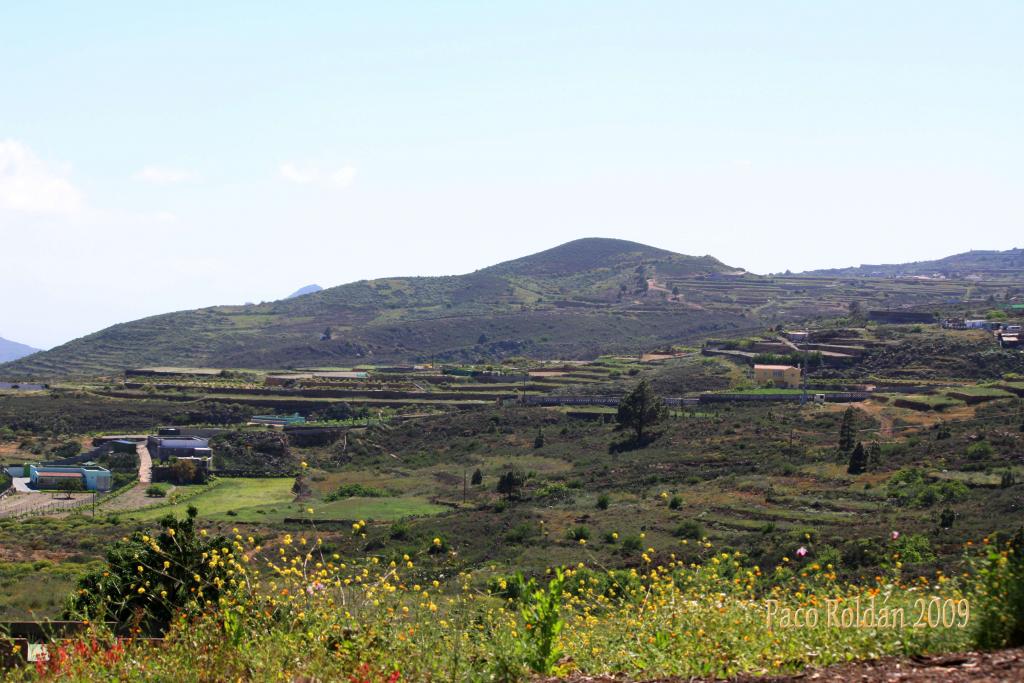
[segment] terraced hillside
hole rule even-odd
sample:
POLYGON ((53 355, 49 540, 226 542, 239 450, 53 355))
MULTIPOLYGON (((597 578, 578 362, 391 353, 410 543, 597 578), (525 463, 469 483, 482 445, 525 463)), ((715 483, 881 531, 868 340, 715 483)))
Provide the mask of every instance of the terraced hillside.
POLYGON ((621 240, 582 239, 545 252, 461 276, 392 278, 357 282, 290 299, 256 305, 214 307, 155 316, 107 328, 20 363, 3 366, 0 374, 13 377, 97 374, 137 366, 160 364, 264 368, 382 360, 498 358, 518 354, 582 357, 604 350, 632 351, 663 342, 750 324, 739 311, 692 311, 648 290, 647 279, 675 276, 704 277, 733 271, 714 259, 689 257, 621 240))
POLYGON ((693 343, 716 334, 746 332, 782 322, 845 314, 853 301, 870 308, 948 307, 1007 298, 1006 281, 962 280, 905 281, 881 278, 783 276, 763 277, 732 268, 709 256, 686 256, 628 241, 592 238, 579 240, 462 276, 390 278, 357 282, 298 297, 258 305, 222 306, 165 314, 116 325, 51 350, 0 366, 0 379, 21 379, 100 375, 148 365, 204 366, 260 369, 418 361, 485 362, 515 356, 574 359, 591 358, 604 353, 635 353, 665 345, 693 343))

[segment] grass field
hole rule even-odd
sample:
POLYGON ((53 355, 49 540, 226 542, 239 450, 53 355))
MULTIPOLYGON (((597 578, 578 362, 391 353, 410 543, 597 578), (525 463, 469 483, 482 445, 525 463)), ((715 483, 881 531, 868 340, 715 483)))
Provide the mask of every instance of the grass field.
POLYGON ((413 515, 430 515, 446 511, 445 507, 433 504, 421 497, 360 498, 354 497, 331 502, 316 500, 293 502, 295 496, 292 490, 294 480, 290 478, 232 478, 220 480, 217 484, 196 495, 195 491, 205 487, 179 487, 178 491, 188 498, 180 503, 141 509, 129 515, 129 519, 141 521, 156 519, 171 513, 182 515, 189 505, 197 507, 201 518, 219 521, 233 521, 243 523, 261 523, 282 522, 285 518, 310 517, 307 509, 314 509, 313 518, 320 520, 356 520, 360 519, 391 520, 413 515))

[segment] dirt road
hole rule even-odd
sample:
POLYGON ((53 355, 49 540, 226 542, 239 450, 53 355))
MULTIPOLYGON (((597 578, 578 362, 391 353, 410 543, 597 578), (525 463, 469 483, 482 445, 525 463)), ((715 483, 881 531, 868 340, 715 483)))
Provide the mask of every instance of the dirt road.
POLYGON ((150 454, 145 442, 142 442, 137 445, 137 453, 139 457, 140 464, 139 469, 139 482, 144 485, 152 482, 152 462, 150 454))

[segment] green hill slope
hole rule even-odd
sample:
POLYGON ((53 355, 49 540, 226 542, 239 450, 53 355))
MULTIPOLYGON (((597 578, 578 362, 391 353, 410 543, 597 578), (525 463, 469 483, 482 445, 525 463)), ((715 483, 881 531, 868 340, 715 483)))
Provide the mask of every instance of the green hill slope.
POLYGON ((672 299, 659 285, 734 272, 714 258, 685 256, 627 241, 594 238, 574 241, 540 253, 460 276, 392 278, 355 282, 299 297, 256 305, 214 307, 164 314, 113 326, 27 359, 0 366, 0 376, 16 378, 100 374, 144 365, 168 365, 269 368, 426 360, 486 360, 521 354, 579 359, 605 352, 629 352, 752 323, 741 310, 705 310, 672 299))

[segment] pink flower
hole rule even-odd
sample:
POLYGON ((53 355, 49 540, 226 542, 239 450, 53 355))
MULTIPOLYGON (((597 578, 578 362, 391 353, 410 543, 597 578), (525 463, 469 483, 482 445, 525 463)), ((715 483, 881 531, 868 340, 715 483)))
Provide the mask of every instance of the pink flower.
POLYGON ((891 532, 891 539, 894 541, 898 539, 900 535, 900 533, 899 532, 895 530, 891 532))
POLYGON ((808 553, 808 551, 805 547, 801 546, 796 552, 795 554, 799 557, 805 557, 808 553))

